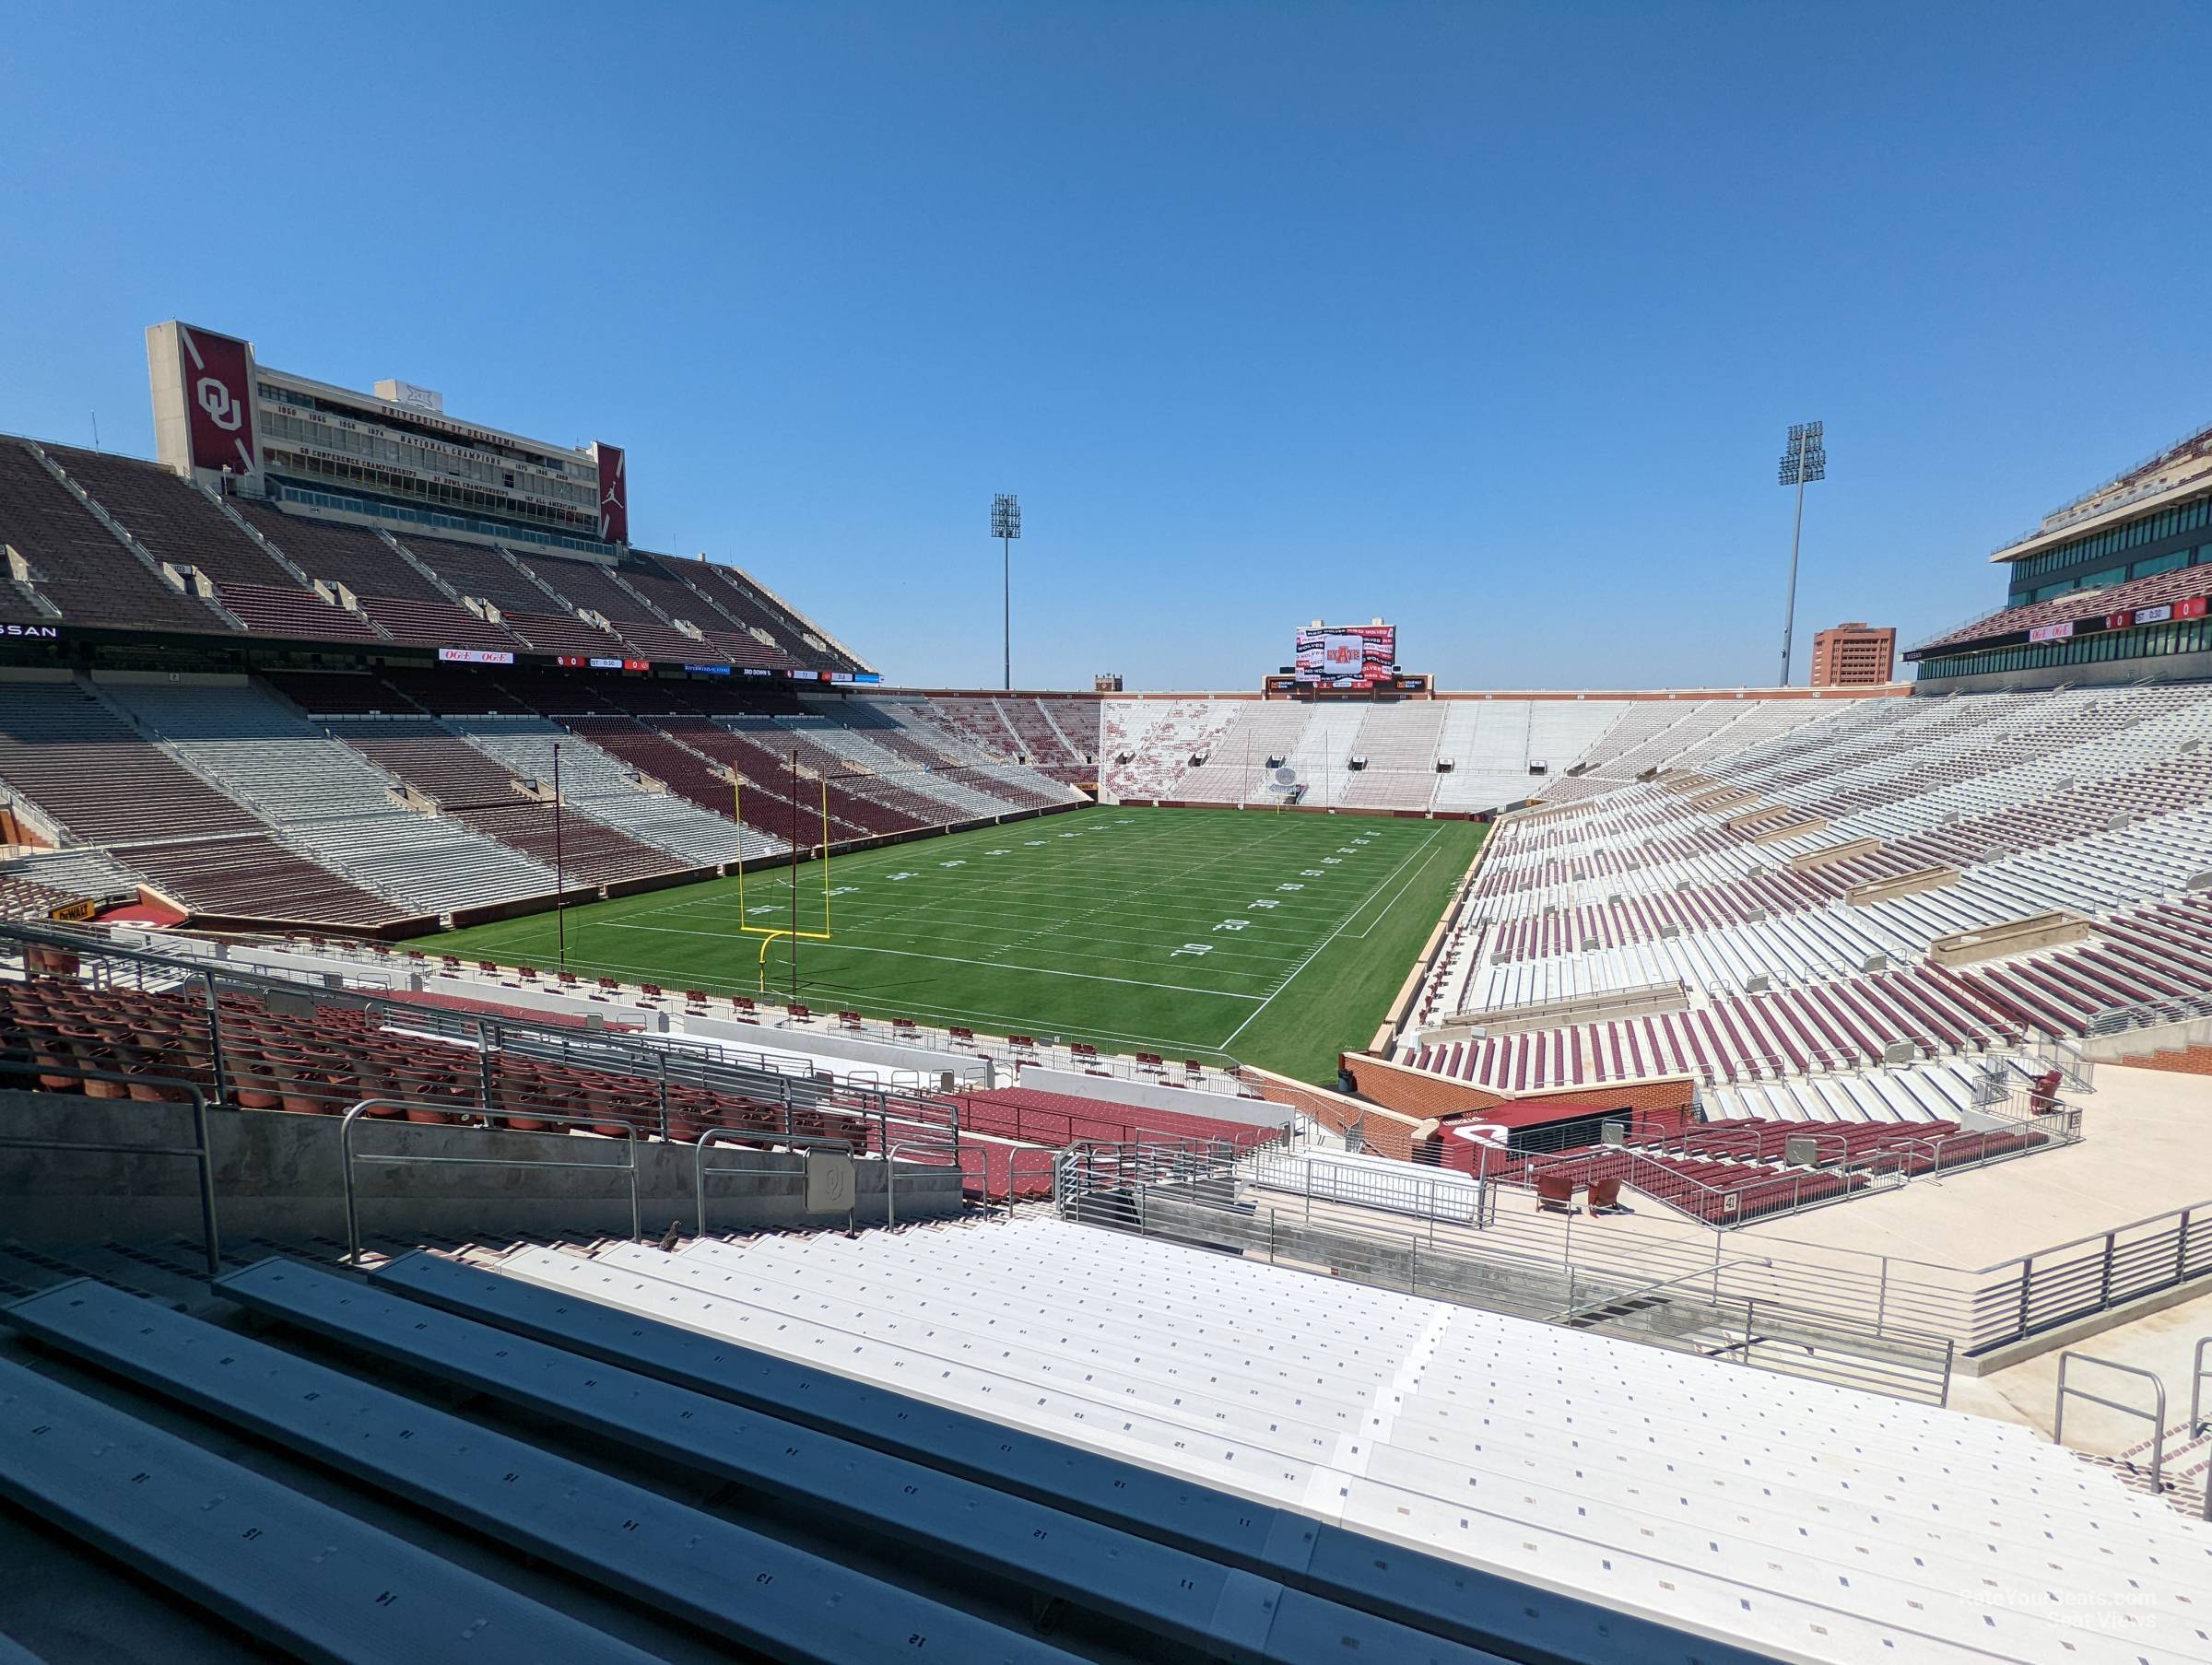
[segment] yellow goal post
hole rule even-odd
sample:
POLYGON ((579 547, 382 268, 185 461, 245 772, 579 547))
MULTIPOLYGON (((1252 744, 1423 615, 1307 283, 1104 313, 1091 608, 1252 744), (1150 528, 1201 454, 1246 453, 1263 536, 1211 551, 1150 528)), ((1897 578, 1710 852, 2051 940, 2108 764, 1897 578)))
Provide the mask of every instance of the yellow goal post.
MULTIPOLYGON (((746 900, 746 862, 741 850, 737 870, 740 934, 762 938, 758 965, 758 989, 766 992, 766 959, 771 947, 777 939, 827 943, 833 940, 830 861, 830 821, 827 804, 827 780, 819 780, 820 841, 818 850, 822 871, 824 893, 824 925, 819 931, 801 930, 796 927, 797 865, 801 855, 795 841, 791 850, 793 924, 772 928, 749 924, 746 900)), ((742 834, 745 824, 742 813, 743 773, 732 765, 731 771, 734 812, 742 834)))

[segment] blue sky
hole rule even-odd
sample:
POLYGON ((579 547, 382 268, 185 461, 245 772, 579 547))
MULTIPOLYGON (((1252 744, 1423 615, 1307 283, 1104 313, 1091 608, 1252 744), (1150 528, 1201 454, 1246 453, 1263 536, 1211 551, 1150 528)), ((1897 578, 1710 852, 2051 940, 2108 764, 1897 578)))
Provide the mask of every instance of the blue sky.
POLYGON ((1253 686, 1305 620, 1398 622, 1403 662, 1459 687, 1599 687, 1771 683, 1777 662, 1790 505, 1772 471, 1788 422, 1828 422, 1831 477, 1808 494, 1798 671, 1814 627, 1860 617, 1919 639, 2002 598, 1987 553, 2057 503, 2212 416, 2212 229, 2199 186, 2212 6, 1976 5, 889 4, 146 8, 50 3, 13 8, 0 74, 0 428, 80 442, 151 454, 142 326, 172 316, 249 336, 270 364, 356 387, 389 374, 442 390, 453 413, 551 439, 627 445, 638 542, 746 564, 905 683, 990 685, 998 679, 998 548, 986 535, 991 492, 1018 490, 1015 677, 1022 686, 1253 686))

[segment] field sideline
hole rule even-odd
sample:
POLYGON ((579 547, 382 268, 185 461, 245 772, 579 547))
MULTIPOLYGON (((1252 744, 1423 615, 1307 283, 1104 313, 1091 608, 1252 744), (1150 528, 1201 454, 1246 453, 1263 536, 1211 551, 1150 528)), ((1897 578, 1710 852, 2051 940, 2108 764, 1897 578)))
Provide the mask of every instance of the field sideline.
MULTIPOLYGON (((1333 1081, 1336 1051, 1366 1045, 1488 828, 1477 823, 1101 806, 834 858, 826 875, 834 940, 798 946, 798 999, 810 1007, 1092 1042, 1101 1048, 1257 1063, 1306 1080, 1333 1081)), ((571 969, 727 995, 759 988, 760 939, 738 934, 739 922, 778 928, 790 920, 795 875, 800 929, 821 930, 825 907, 823 867, 811 863, 747 876, 743 915, 735 877, 569 909, 566 920, 571 969)), ((440 940, 446 952, 546 967, 557 963, 556 920, 545 913, 463 930, 440 940)), ((789 944, 778 940, 767 951, 767 991, 782 996, 790 987, 789 944)))

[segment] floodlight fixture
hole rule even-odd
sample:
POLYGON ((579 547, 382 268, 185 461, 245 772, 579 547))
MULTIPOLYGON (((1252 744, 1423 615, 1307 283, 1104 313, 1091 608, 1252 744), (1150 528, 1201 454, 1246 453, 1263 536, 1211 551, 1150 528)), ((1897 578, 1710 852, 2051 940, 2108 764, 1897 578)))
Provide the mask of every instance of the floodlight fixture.
POLYGON ((1780 686, 1790 686, 1794 604, 1799 562, 1805 485, 1825 479, 1826 463, 1823 422, 1792 423, 1787 432, 1787 445, 1778 465, 1778 484, 1796 491, 1782 657, 1780 686))
POLYGON ((1004 686, 1008 692, 1011 688, 1010 662, 1010 542, 1021 536, 1021 510, 1017 495, 1009 493, 998 493, 994 495, 991 523, 992 535, 1002 541, 1002 627, 1004 686))

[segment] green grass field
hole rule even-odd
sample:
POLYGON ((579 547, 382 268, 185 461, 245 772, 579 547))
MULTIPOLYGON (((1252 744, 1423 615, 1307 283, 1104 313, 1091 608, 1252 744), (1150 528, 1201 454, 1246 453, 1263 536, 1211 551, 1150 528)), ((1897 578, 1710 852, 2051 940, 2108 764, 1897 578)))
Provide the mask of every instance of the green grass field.
MULTIPOLYGON (((1092 1042, 1104 1049, 1239 1060, 1312 1081, 1333 1081, 1336 1051, 1367 1044, 1488 828, 1466 822, 1103 806, 834 858, 826 875, 834 940, 798 946, 798 998, 811 1007, 1092 1042)), ((570 909, 566 922, 571 969, 717 993, 753 992, 759 987, 761 940, 738 934, 739 922, 779 928, 790 920, 794 873, 801 930, 820 930, 825 908, 823 868, 810 863, 747 876, 742 913, 735 878, 570 909)), ((459 931, 441 944, 447 952, 543 967, 556 964, 556 920, 544 914, 459 931)), ((790 989, 789 944, 777 940, 766 954, 767 990, 781 996, 790 989)))

